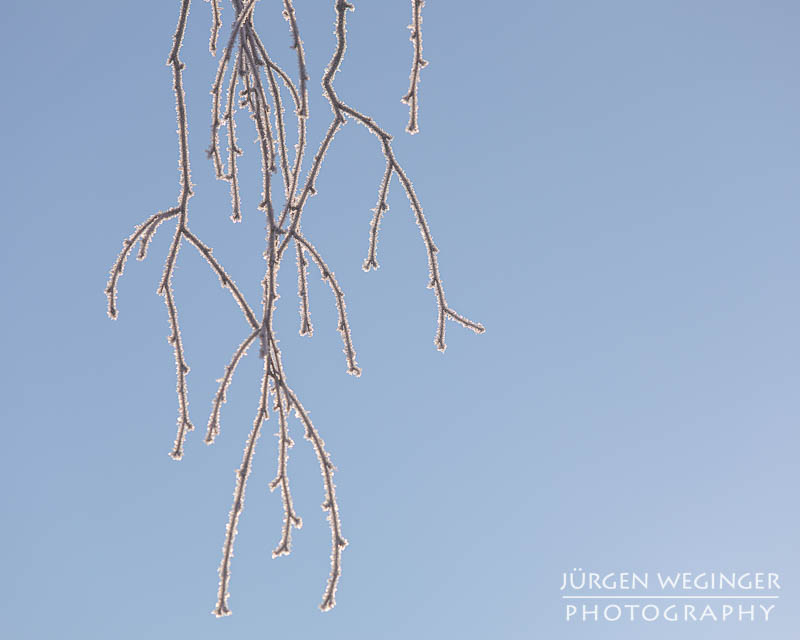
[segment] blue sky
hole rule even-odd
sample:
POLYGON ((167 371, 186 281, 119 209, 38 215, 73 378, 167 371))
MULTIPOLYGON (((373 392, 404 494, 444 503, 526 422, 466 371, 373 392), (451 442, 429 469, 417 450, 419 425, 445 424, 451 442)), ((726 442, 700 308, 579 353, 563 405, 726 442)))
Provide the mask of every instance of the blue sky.
MULTIPOLYGON (((304 521, 290 557, 271 560, 282 517, 280 497, 267 491, 276 463, 275 423, 267 423, 256 454, 234 560, 229 619, 213 619, 219 557, 236 469, 256 409, 260 364, 254 349, 238 372, 222 414, 222 433, 213 448, 201 441, 217 379, 248 327, 213 274, 188 247, 181 252, 174 282, 189 365, 190 408, 195 425, 182 462, 170 461, 177 405, 165 306, 155 293, 171 233, 165 224, 144 262, 131 261, 121 281, 117 322, 105 316, 105 278, 125 236, 151 213, 174 205, 178 191, 177 144, 170 71, 165 65, 179 3, 7 3, 4 157, 6 310, 2 334, 3 485, 7 576, 0 588, 3 636, 14 639, 299 637, 368 638, 795 638, 798 625, 798 398, 800 349, 800 93, 797 77, 799 10, 794 2, 507 2, 500 5, 427 1, 419 136, 404 134, 411 47, 408 40, 409 2, 358 2, 349 19, 349 49, 336 83, 338 94, 395 134, 395 150, 420 196, 439 249, 450 304, 488 328, 481 337, 450 323, 446 355, 434 350, 435 299, 426 286, 426 255, 405 196, 395 180, 382 229, 379 272, 361 271, 384 162, 375 139, 351 121, 338 135, 304 216, 305 233, 324 253, 345 291, 362 377, 346 376, 331 293, 312 270, 310 280, 314 338, 299 338, 294 267, 282 269, 277 323, 287 371, 332 453, 347 547, 335 611, 317 610, 328 572, 329 540, 318 464, 296 421, 290 469, 296 507, 304 521), (781 598, 770 623, 566 623, 560 576, 575 567, 596 571, 773 571, 782 574, 781 598)), ((184 52, 195 195, 190 204, 190 223, 256 305, 264 266, 255 134, 247 117, 240 117, 245 221, 231 225, 227 184, 216 181, 206 157, 214 61, 207 52, 210 6, 194 0, 184 52)), ((314 149, 331 118, 318 81, 334 47, 332 3, 296 3, 312 79, 310 134, 314 149)), ((295 68, 279 3, 259 2, 257 24, 279 64, 295 68)))

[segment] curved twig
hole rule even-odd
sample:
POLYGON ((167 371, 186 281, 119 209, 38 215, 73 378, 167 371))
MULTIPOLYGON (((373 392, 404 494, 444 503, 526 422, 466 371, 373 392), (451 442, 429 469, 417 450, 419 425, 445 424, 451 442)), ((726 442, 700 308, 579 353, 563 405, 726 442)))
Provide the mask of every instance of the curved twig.
MULTIPOLYGON (((430 282, 437 299, 438 319, 435 343, 444 351, 446 318, 480 333, 484 327, 455 312, 447 303, 441 279, 436 246, 412 184, 394 154, 391 136, 370 118, 339 99, 333 84, 346 50, 346 12, 355 8, 346 0, 334 0, 336 45, 322 79, 323 92, 334 115, 302 180, 301 169, 308 144, 306 120, 309 116, 308 77, 304 49, 292 0, 283 0, 283 15, 289 26, 292 48, 296 50, 298 84, 272 60, 254 25, 255 0, 231 0, 235 18, 212 85, 211 143, 208 150, 217 178, 230 182, 233 221, 242 219, 237 157, 243 153, 237 144, 235 116, 238 86, 242 85, 240 107, 247 109, 256 129, 262 172, 262 198, 257 208, 265 213, 266 230, 261 314, 257 314, 209 247, 188 227, 188 202, 192 195, 183 73, 185 66, 179 59, 191 0, 181 0, 179 18, 167 63, 172 69, 179 138, 180 190, 176 206, 148 217, 126 240, 111 270, 106 290, 109 316, 117 317, 116 297, 118 282, 134 245, 139 242, 138 259, 143 259, 160 223, 177 218, 158 288, 166 303, 177 370, 178 429, 171 457, 181 459, 187 432, 193 429, 189 416, 186 377, 189 371, 182 342, 172 282, 182 241, 196 248, 238 305, 251 331, 232 354, 214 397, 205 440, 210 445, 220 432, 220 412, 237 366, 258 338, 263 369, 257 412, 245 445, 223 543, 218 596, 213 613, 219 616, 231 614, 228 602, 234 544, 256 446, 273 395, 279 428, 277 473, 269 488, 281 488, 284 516, 280 540, 272 555, 276 557, 290 553, 292 528, 301 528, 302 521, 295 511, 289 486, 288 450, 294 445, 288 433, 288 415, 292 410, 303 425, 305 439, 311 443, 320 464, 332 544, 330 573, 320 607, 325 611, 333 607, 341 572, 341 553, 347 543, 343 536, 333 477, 335 470, 322 438, 286 377, 273 324, 278 293, 278 272, 289 243, 295 242, 302 335, 312 335, 306 255, 310 256, 334 296, 349 374, 359 375, 343 291, 321 254, 301 232, 303 211, 309 198, 316 194, 316 183, 334 138, 349 117, 359 122, 379 139, 386 164, 370 229, 369 250, 363 269, 378 269, 377 246, 381 218, 388 208, 387 199, 392 176, 396 174, 409 200, 427 250, 430 282), (289 92, 297 122, 297 143, 290 163, 282 87, 289 92), (277 209, 272 196, 272 174, 281 172, 285 203, 277 209), (227 128, 228 166, 223 166, 218 132, 223 125, 227 128), (222 87, 228 75, 223 111, 222 87)), ((412 0, 414 56, 407 100, 411 109, 408 131, 416 133, 419 73, 423 66, 421 36, 421 0, 412 0)), ((219 0, 211 0, 213 20, 209 48, 215 54, 221 25, 219 0)))

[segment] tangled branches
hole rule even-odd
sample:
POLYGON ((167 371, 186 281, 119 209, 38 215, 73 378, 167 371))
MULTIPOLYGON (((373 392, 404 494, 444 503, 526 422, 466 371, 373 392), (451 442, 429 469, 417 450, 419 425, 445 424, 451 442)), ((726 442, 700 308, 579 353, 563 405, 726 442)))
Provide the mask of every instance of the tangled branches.
MULTIPOLYGON (((334 0, 336 47, 322 78, 323 92, 334 115, 303 179, 301 170, 307 146, 306 120, 309 114, 308 77, 303 46, 292 0, 283 0, 283 16, 288 24, 297 60, 297 82, 272 60, 254 25, 255 0, 231 0, 235 18, 212 85, 211 137, 208 152, 218 178, 230 184, 233 222, 242 220, 238 158, 243 152, 237 143, 235 117, 237 109, 246 109, 257 130, 262 172, 262 193, 258 208, 265 216, 267 228, 261 314, 257 314, 210 249, 188 227, 188 202, 192 195, 188 143, 188 125, 180 55, 191 0, 181 0, 180 14, 167 64, 172 67, 179 136, 180 191, 177 206, 152 215, 123 242, 123 248, 112 268, 107 289, 109 316, 117 318, 117 284, 133 247, 139 242, 138 259, 145 259, 148 244, 163 221, 177 220, 158 291, 165 299, 171 331, 169 341, 173 347, 177 367, 178 431, 170 457, 181 459, 187 434, 194 428, 189 417, 186 379, 188 371, 171 280, 183 241, 198 250, 240 308, 250 329, 228 363, 213 402, 204 442, 211 445, 220 431, 221 409, 238 364, 257 340, 264 365, 257 411, 236 476, 233 505, 228 518, 219 573, 220 581, 214 615, 230 615, 228 604, 231 558, 256 445, 270 409, 277 414, 279 430, 277 473, 269 489, 280 489, 284 510, 283 528, 272 557, 290 554, 292 529, 303 525, 294 508, 287 469, 288 450, 294 445, 288 433, 288 419, 292 411, 304 427, 304 438, 311 443, 320 464, 325 496, 322 507, 327 513, 332 541, 330 574, 320 607, 323 611, 333 607, 341 569, 341 553, 347 543, 343 536, 333 477, 334 466, 319 433, 286 378, 274 326, 278 271, 292 243, 297 264, 301 335, 312 335, 307 282, 308 257, 330 288, 335 301, 347 372, 358 377, 362 373, 357 363, 342 289, 320 252, 303 233, 301 223, 305 205, 316 192, 315 185, 326 154, 339 130, 351 118, 366 127, 376 139, 387 164, 370 228, 368 253, 363 270, 378 269, 377 248, 381 216, 386 212, 390 181, 396 175, 408 198, 427 251, 431 287, 434 291, 438 312, 435 346, 445 351, 445 326, 448 318, 480 334, 485 328, 461 315, 448 305, 440 273, 437 250, 417 195, 392 149, 392 137, 370 117, 345 103, 337 94, 333 84, 346 50, 346 15, 354 6, 343 0, 334 0), (282 90, 290 94, 297 125, 297 143, 293 158, 289 155, 282 90), (280 173, 284 202, 279 209, 274 206, 272 179, 280 173), (224 126, 227 138, 227 157, 224 163, 219 134, 224 126)), ((417 132, 417 88, 419 72, 425 63, 421 57, 421 0, 413 0, 412 40, 415 44, 410 90, 405 98, 411 110, 408 132, 417 132)), ((211 0, 213 20, 209 48, 215 55, 221 26, 219 0, 211 0)))

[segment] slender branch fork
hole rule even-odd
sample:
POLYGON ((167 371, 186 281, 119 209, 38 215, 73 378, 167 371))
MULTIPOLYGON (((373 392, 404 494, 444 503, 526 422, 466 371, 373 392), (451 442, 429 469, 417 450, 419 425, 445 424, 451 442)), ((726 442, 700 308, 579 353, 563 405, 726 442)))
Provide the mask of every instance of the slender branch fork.
MULTIPOLYGON (((149 216, 123 243, 123 248, 112 267, 107 288, 109 317, 117 318, 117 285, 134 246, 138 243, 137 259, 145 259, 149 243, 161 224, 174 218, 177 222, 157 292, 164 297, 171 331, 168 339, 173 348, 177 368, 178 430, 170 457, 181 460, 187 433, 194 428, 189 417, 186 360, 172 282, 179 251, 184 240, 201 254, 240 308, 250 332, 238 346, 225 370, 213 402, 204 441, 210 445, 220 433, 220 412, 238 364, 256 341, 264 364, 257 411, 236 476, 233 504, 229 515, 222 552, 217 600, 213 613, 218 616, 229 615, 228 599, 234 543, 257 442, 271 407, 279 422, 277 474, 269 486, 272 491, 279 488, 285 512, 281 535, 272 557, 290 554, 292 528, 301 528, 303 522, 295 511, 289 484, 288 453, 293 444, 288 432, 289 413, 294 412, 319 460, 325 497, 322 504, 331 528, 331 566, 320 609, 332 609, 341 572, 341 554, 347 543, 342 534, 331 458, 319 433, 286 377, 274 327, 278 272, 289 244, 295 243, 301 335, 312 335, 307 279, 308 255, 333 293, 348 374, 360 375, 345 305, 343 290, 320 252, 301 231, 301 220, 307 200, 316 193, 316 181, 333 140, 349 117, 366 127, 377 139, 386 164, 370 229, 368 251, 363 270, 378 269, 377 250, 380 222, 386 210, 391 178, 396 176, 406 194, 426 248, 429 268, 429 288, 433 288, 438 308, 435 344, 438 350, 445 351, 445 323, 449 319, 480 334, 485 328, 456 312, 446 301, 435 245, 419 199, 392 149, 392 137, 370 117, 343 102, 332 85, 346 52, 346 15, 355 8, 348 1, 334 0, 336 47, 322 78, 323 91, 334 115, 304 177, 301 170, 307 145, 306 120, 309 116, 308 77, 303 44, 292 0, 282 0, 283 15, 289 26, 292 48, 296 51, 298 83, 272 60, 255 27, 254 10, 257 0, 231 0, 235 18, 212 85, 211 141, 208 151, 218 179, 230 182, 233 222, 242 220, 237 158, 242 152, 236 140, 235 114, 238 108, 246 109, 257 131, 262 170, 262 196, 258 208, 266 215, 265 273, 262 282, 262 311, 258 316, 213 253, 188 227, 188 204, 193 192, 190 172, 187 115, 183 85, 184 64, 180 56, 191 0, 181 0, 179 17, 167 63, 172 69, 178 126, 180 189, 176 206, 149 216), (283 91, 291 96, 297 125, 297 142, 293 159, 288 152, 283 91), (273 203, 272 177, 280 173, 285 204, 277 211, 273 203), (227 132, 227 161, 223 163, 219 137, 223 125, 227 132)), ((424 0, 412 0, 414 56, 409 91, 404 99, 410 105, 409 133, 416 133, 419 71, 426 64, 421 55, 421 11, 424 0)), ((219 0, 211 0, 212 22, 209 50, 216 55, 222 21, 219 0)))

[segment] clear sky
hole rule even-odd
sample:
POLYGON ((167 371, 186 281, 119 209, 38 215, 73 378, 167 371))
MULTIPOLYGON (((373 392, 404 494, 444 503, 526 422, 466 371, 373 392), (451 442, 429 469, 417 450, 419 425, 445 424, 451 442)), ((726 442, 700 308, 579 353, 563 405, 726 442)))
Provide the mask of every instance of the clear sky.
MULTIPOLYGON (((287 371, 333 455, 346 548, 336 610, 317 610, 328 573, 329 540, 318 464, 296 421, 290 471, 297 509, 304 521, 290 557, 271 560, 283 517, 280 496, 267 490, 276 466, 275 422, 267 423, 255 459, 233 565, 229 619, 213 619, 219 557, 236 469, 256 409, 260 362, 254 349, 238 372, 222 414, 222 432, 213 448, 201 442, 217 379, 248 327, 197 252, 183 248, 174 280, 188 359, 191 415, 196 425, 181 463, 167 457, 175 435, 175 375, 164 302, 155 294, 172 228, 162 227, 145 262, 130 261, 121 282, 118 321, 106 318, 104 290, 109 267, 133 226, 174 203, 178 192, 177 143, 170 70, 165 66, 179 2, 8 2, 4 6, 3 157, 5 310, 2 321, 2 454, 4 580, 0 589, 1 636, 10 640, 189 638, 470 639, 795 639, 800 623, 798 481, 800 346, 800 91, 798 80, 800 5, 791 1, 427 2, 419 136, 406 135, 410 4, 404 0, 361 2, 349 16, 349 50, 336 84, 339 95, 395 133, 396 153, 417 188, 440 251, 442 274, 453 307, 487 326, 481 337, 449 323, 446 355, 433 348, 436 316, 422 242, 402 190, 394 181, 381 237, 379 272, 361 271, 384 162, 375 139, 352 121, 338 134, 304 217, 304 230, 325 255, 345 291, 362 378, 347 376, 330 292, 311 270, 313 339, 299 338, 294 266, 283 268, 277 323, 287 371), (575 568, 600 572, 771 571, 782 575, 781 597, 769 623, 567 623, 561 573, 575 568)), ((231 225, 227 184, 215 181, 207 158, 211 84, 217 63, 207 52, 211 5, 194 0, 184 50, 195 196, 190 203, 191 228, 209 244, 254 305, 259 302, 264 237, 253 126, 242 116, 244 223, 231 225)), ((296 0, 312 81, 310 132, 313 150, 331 117, 318 81, 333 49, 333 2, 296 0)), ((263 1, 255 9, 259 28, 278 62, 295 69, 279 2, 263 1)))

